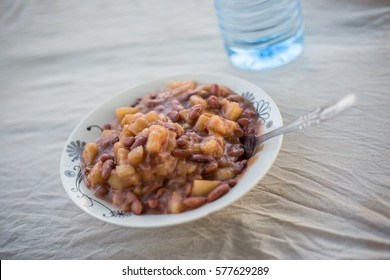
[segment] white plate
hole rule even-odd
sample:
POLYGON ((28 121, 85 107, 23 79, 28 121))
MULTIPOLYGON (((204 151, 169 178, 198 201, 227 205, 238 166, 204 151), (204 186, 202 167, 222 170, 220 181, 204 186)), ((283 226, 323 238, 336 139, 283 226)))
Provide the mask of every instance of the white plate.
POLYGON ((158 227, 178 224, 198 219, 229 205, 246 193, 258 183, 271 167, 279 152, 282 141, 282 136, 267 141, 255 160, 246 171, 244 175, 236 186, 229 192, 219 199, 194 210, 178 214, 150 215, 134 215, 123 212, 111 205, 95 197, 91 191, 85 186, 81 169, 81 155, 83 147, 86 143, 95 141, 101 133, 101 127, 108 121, 113 120, 115 108, 128 105, 138 97, 144 96, 151 91, 164 88, 168 82, 175 81, 194 80, 200 84, 206 84, 217 83, 223 85, 240 94, 253 103, 264 125, 265 132, 282 126, 282 119, 278 108, 272 99, 261 89, 257 86, 244 80, 230 76, 218 74, 207 74, 190 74, 171 76, 139 85, 119 93, 89 114, 75 129, 69 138, 62 153, 60 165, 60 172, 63 185, 71 200, 84 211, 96 218, 112 224, 128 227, 158 227))

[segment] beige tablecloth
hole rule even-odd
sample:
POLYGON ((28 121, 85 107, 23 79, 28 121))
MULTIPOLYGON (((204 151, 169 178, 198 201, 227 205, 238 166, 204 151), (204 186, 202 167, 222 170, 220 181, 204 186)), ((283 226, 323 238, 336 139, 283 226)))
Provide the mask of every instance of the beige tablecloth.
POLYGON ((306 30, 305 50, 301 57, 290 65, 267 72, 249 72, 236 69, 228 63, 223 48, 211 0, 171 1, 146 0, 142 1, 6 0, 0 2, 0 187, 0 259, 390 259, 390 2, 385 0, 321 0, 303 1, 306 30), (338 118, 306 131, 285 136, 280 154, 270 171, 252 191, 232 205, 207 217, 187 224, 157 229, 131 229, 110 225, 89 216, 72 203, 64 191, 59 174, 59 160, 66 141, 73 129, 85 115, 120 90, 163 76, 197 71, 225 73, 246 79, 260 86, 275 100, 286 122, 317 106, 354 92, 358 100, 356 106, 338 118))

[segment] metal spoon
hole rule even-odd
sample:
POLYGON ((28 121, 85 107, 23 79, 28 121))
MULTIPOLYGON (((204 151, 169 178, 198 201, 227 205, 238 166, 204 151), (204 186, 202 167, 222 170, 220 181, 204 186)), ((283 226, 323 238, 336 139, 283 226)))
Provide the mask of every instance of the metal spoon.
POLYGON ((312 111, 287 124, 280 127, 267 133, 260 135, 247 136, 244 141, 245 155, 247 159, 252 156, 258 146, 269 139, 274 137, 294 131, 303 129, 311 126, 315 124, 318 124, 335 116, 351 106, 355 103, 356 98, 354 94, 351 94, 344 97, 337 101, 327 105, 318 107, 312 111))

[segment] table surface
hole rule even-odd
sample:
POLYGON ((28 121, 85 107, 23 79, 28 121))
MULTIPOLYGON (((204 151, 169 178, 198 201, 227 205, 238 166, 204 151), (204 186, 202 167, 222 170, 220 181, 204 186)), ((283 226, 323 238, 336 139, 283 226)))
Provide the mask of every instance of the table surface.
POLYGON ((9 0, 0 2, 0 150, 0 182, 1 186, 0 207, 0 259, 390 259, 390 6, 388 1, 360 0, 322 0, 302 1, 306 32, 304 53, 294 62, 282 68, 264 72, 241 71, 231 66, 225 55, 211 1, 156 1, 99 0, 81 1, 43 1, 9 0), (278 158, 269 172, 250 193, 224 209, 199 220, 181 225, 155 229, 130 229, 108 224, 91 217, 73 204, 64 191, 59 174, 59 162, 66 140, 79 122, 89 112, 123 89, 164 76, 191 72, 225 73, 245 79, 262 87, 279 106, 285 123, 316 107, 353 92, 358 97, 356 106, 335 119, 305 131, 286 135, 278 158))

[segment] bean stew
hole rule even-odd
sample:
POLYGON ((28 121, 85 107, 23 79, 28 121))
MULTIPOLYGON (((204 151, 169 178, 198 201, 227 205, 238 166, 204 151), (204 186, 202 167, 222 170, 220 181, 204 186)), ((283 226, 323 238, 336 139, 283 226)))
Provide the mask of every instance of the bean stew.
POLYGON ((138 215, 143 214, 174 214, 194 209, 218 199, 230 191, 236 184, 246 168, 248 160, 251 155, 245 148, 245 141, 260 131, 261 123, 252 104, 231 90, 219 84, 200 85, 193 81, 169 82, 164 89, 154 91, 139 99, 129 106, 116 108, 114 119, 104 125, 101 135, 95 142, 86 144, 82 156, 82 167, 86 186, 92 190, 96 196, 119 208, 120 210, 138 215))

